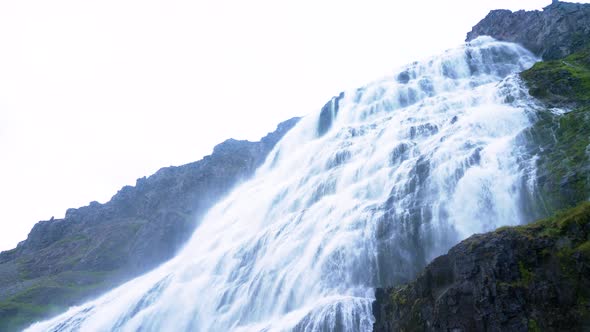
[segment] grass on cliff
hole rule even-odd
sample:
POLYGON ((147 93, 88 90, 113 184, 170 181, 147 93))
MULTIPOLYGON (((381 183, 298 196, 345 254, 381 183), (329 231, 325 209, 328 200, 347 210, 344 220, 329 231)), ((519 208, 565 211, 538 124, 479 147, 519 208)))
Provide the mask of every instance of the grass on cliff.
POLYGON ((547 214, 560 209, 575 206, 578 202, 588 199, 590 195, 590 107, 583 107, 561 115, 548 115, 537 121, 527 132, 527 136, 532 153, 538 156, 536 164, 539 177, 536 182, 542 203, 538 210, 544 209, 547 214))
POLYGON ((530 86, 530 94, 533 96, 551 103, 570 102, 587 105, 590 101, 590 49, 585 50, 575 53, 563 59, 550 61, 545 61, 537 63, 530 69, 523 72, 521 76, 530 86))
POLYGON ((561 268, 563 275, 570 280, 570 284, 576 295, 577 299, 577 304, 572 308, 578 315, 586 320, 590 319, 590 307, 587 305, 590 300, 590 284, 587 276, 581 272, 590 261, 590 202, 586 201, 573 208, 558 212, 552 217, 530 225, 521 227, 520 230, 530 231, 533 230, 540 236, 546 236, 558 239, 553 251, 543 253, 548 257, 555 257, 561 268), (568 240, 560 245, 558 241, 564 239, 568 240))
MULTIPOLYGON (((590 201, 584 201, 574 207, 556 212, 553 216, 537 221, 533 223, 521 226, 506 226, 498 228, 495 232, 511 231, 513 230, 530 238, 539 237, 557 237, 569 235, 576 235, 583 238, 585 234, 583 230, 586 225, 590 223, 590 201)), ((590 246, 590 242, 585 239, 581 245, 590 246)))
POLYGON ((545 211, 550 213, 556 210, 572 206, 590 197, 590 50, 586 49, 559 60, 539 62, 530 69, 520 74, 530 88, 528 93, 551 106, 565 107, 571 110, 564 114, 555 114, 551 112, 540 112, 538 120, 528 132, 528 137, 539 150, 535 152, 539 157, 537 164, 538 169, 544 174, 539 182, 539 187, 545 211))
POLYGON ((82 299, 86 299, 89 294, 93 294, 111 288, 113 285, 107 282, 96 282, 103 278, 104 273, 85 271, 78 271, 74 272, 68 272, 55 276, 36 279, 31 286, 20 291, 4 301, 0 301, 0 331, 19 331, 36 321, 45 319, 64 312, 69 307, 78 303, 82 299), (87 279, 88 283, 80 284, 72 281, 72 279, 87 279))
MULTIPOLYGON (((585 201, 573 208, 560 211, 549 218, 544 219, 528 225, 513 227, 502 227, 495 232, 510 231, 515 231, 531 239, 546 237, 558 240, 565 240, 561 245, 556 242, 555 248, 543 250, 540 255, 548 258, 555 257, 560 264, 563 274, 572 281, 572 285, 576 288, 576 292, 578 297, 578 303, 587 302, 590 298, 590 290, 586 285, 587 281, 580 279, 579 267, 581 262, 590 262, 590 201, 585 201)), ((519 269, 522 285, 528 287, 536 277, 531 271, 531 266, 527 266, 523 262, 519 262, 519 269)))
POLYGON ((59 306, 44 306, 8 301, 0 303, 0 317, 7 317, 7 318, 0 320, 0 331, 18 331, 26 327, 33 322, 38 320, 63 311, 66 308, 59 306))

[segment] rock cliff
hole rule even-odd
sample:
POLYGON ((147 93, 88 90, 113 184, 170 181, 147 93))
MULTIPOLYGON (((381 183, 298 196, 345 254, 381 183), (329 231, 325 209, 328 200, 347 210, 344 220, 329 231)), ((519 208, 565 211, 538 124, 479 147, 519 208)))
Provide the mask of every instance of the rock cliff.
POLYGON ((502 228, 492 233, 472 236, 450 250, 448 254, 435 259, 416 280, 403 286, 377 291, 373 309, 376 320, 373 331, 590 331, 590 237, 590 202, 585 202, 577 207, 558 214, 554 217, 525 226, 502 228))
POLYGON ((0 253, 0 331, 15 330, 37 319, 62 311, 69 306, 109 289, 156 266, 172 257, 191 235, 202 214, 236 184, 252 175, 278 141, 300 120, 295 118, 279 124, 277 129, 257 142, 241 141, 230 139, 216 146, 212 154, 199 161, 181 166, 163 168, 150 177, 138 179, 135 187, 125 186, 105 204, 94 202, 87 206, 67 211, 64 219, 54 219, 37 223, 30 232, 27 239, 12 250, 0 253))
POLYGON ((519 43, 544 59, 548 60, 561 58, 582 49, 590 40, 590 4, 583 4, 555 1, 541 11, 520 11, 512 12, 508 10, 496 10, 492 11, 468 33, 466 41, 470 41, 482 35, 487 35, 499 40, 519 43))

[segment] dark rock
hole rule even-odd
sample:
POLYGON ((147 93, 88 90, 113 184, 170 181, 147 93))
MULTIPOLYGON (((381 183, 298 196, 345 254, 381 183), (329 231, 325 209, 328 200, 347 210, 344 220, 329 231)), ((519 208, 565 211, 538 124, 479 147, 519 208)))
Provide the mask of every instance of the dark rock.
POLYGON ((398 75, 396 79, 398 83, 405 84, 407 84, 410 80, 411 78, 409 73, 406 69, 406 71, 404 71, 399 74, 398 75))
POLYGON ((571 3, 555 1, 541 11, 522 11, 512 12, 508 10, 493 10, 467 34, 466 41, 470 41, 480 36, 487 35, 499 40, 518 43, 546 60, 562 58, 583 48, 590 42, 590 4, 571 3))
POLYGON ((448 254, 435 259, 414 282, 401 286, 387 289, 377 289, 373 310, 375 318, 374 331, 590 331, 590 240, 590 201, 551 218, 526 226, 501 228, 495 232, 471 237, 451 249, 448 254))
POLYGON ((320 114, 317 131, 319 137, 323 136, 332 126, 333 122, 338 114, 340 100, 344 99, 344 92, 341 92, 338 97, 334 97, 327 103, 322 107, 320 114))
POLYGON ((0 253, 0 331, 15 330, 39 318, 56 313, 141 274, 171 258, 189 238, 204 212, 237 184, 251 176, 279 140, 299 121, 297 117, 280 124, 275 132, 270 133, 258 142, 241 141, 230 139, 216 146, 212 154, 199 161, 181 166, 163 168, 150 177, 138 179, 135 187, 125 186, 105 204, 91 202, 88 206, 67 210, 65 218, 39 222, 32 229, 27 238, 14 249, 0 253))

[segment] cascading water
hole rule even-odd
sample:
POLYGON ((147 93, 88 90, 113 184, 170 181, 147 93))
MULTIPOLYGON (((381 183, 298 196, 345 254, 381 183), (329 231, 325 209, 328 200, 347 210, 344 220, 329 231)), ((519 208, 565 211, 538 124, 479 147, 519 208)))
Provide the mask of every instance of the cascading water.
POLYGON ((210 210, 188 244, 178 256, 154 271, 127 283, 92 302, 73 308, 54 319, 31 326, 28 331, 367 331, 372 329, 371 305, 376 287, 407 280, 431 259, 470 234, 520 222, 519 193, 523 175, 513 137, 529 125, 529 113, 536 108, 515 74, 532 65, 536 58, 519 46, 483 37, 441 56, 412 64, 396 75, 336 97, 318 113, 304 118, 277 146, 253 179, 239 186, 226 198, 210 210))

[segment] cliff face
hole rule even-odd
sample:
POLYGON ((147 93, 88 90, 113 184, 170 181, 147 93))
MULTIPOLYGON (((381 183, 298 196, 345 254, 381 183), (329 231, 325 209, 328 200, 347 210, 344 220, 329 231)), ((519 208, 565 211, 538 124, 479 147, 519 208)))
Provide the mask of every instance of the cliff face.
POLYGON ((540 56, 546 60, 562 58, 567 55, 580 50, 590 41, 590 4, 581 4, 555 1, 541 11, 522 11, 512 12, 508 10, 496 10, 492 11, 468 33, 466 41, 470 41, 482 35, 487 35, 499 40, 518 43, 540 56))
POLYGON ((547 107, 535 115, 537 122, 519 137, 523 146, 530 156, 537 156, 536 167, 536 184, 535 197, 531 198, 530 213, 536 211, 538 216, 546 215, 563 208, 572 206, 590 197, 590 53, 587 49, 572 54, 562 59, 537 63, 534 67, 522 73, 521 76, 530 88, 529 92, 547 107))
POLYGON ((138 179, 135 187, 125 186, 106 204, 92 203, 88 206, 67 211, 65 218, 40 222, 34 226, 27 238, 14 249, 0 253, 0 331, 15 330, 37 319, 62 311, 66 308, 140 274, 171 258, 188 239, 203 213, 237 183, 250 177, 275 145, 300 119, 295 118, 280 124, 275 132, 269 134, 258 142, 228 140, 216 146, 212 154, 197 162, 177 167, 163 168, 150 177, 138 179))
POLYGON ((377 291, 373 309, 376 320, 373 331, 590 331, 590 240, 590 203, 586 202, 577 207, 545 220, 526 226, 500 229, 492 233, 473 236, 451 249, 448 254, 435 259, 415 281, 404 286, 377 291))

